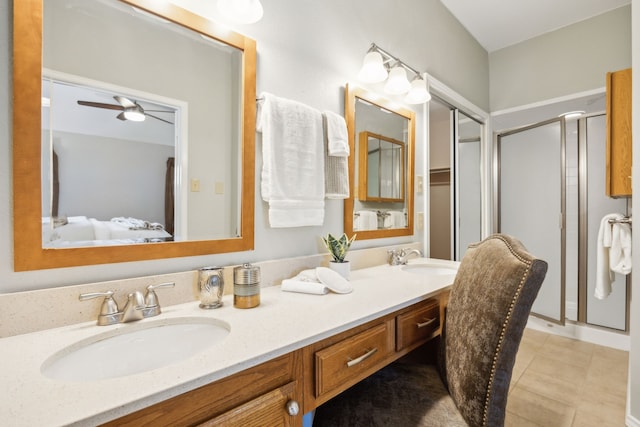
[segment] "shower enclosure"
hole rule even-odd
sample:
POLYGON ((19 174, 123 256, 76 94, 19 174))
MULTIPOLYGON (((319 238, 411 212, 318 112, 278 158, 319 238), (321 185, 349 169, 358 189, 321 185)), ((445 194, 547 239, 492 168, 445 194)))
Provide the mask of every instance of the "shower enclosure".
POLYGON ((532 309, 532 314, 555 323, 564 324, 566 319, 628 332, 628 286, 626 276, 616 275, 611 296, 603 300, 594 298, 596 267, 597 237, 602 217, 608 213, 626 214, 629 210, 627 199, 612 199, 605 196, 605 117, 603 113, 583 114, 578 120, 566 120, 563 116, 496 133, 494 184, 494 230, 518 237, 530 251, 550 263, 547 275, 532 309))

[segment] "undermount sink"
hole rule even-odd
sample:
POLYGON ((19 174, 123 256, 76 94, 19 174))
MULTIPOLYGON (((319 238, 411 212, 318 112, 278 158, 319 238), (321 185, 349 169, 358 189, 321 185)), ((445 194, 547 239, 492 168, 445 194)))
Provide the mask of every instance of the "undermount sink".
POLYGON ((129 324, 122 328, 99 334, 71 345, 51 356, 42 364, 41 371, 44 376, 62 381, 82 382, 127 376, 163 367, 186 359, 223 340, 231 332, 228 323, 213 319, 188 317, 186 318, 160 319, 155 321, 129 324))
POLYGON ((455 276, 457 272, 457 268, 438 264, 428 264, 421 263, 417 264, 408 264, 403 266, 402 270, 413 274, 420 275, 450 275, 455 276))

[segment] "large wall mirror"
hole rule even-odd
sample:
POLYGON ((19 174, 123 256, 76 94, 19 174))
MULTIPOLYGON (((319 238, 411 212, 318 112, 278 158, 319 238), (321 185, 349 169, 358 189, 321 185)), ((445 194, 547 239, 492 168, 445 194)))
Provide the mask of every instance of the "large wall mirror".
POLYGON ((254 230, 255 78, 256 42, 169 3, 146 0, 25 0, 14 3, 14 164, 14 267, 16 271, 210 254, 253 249, 254 230))
POLYGON ((344 219, 345 232, 350 235, 357 232, 358 240, 409 235, 413 235, 413 189, 415 113, 362 88, 347 86, 345 96, 345 115, 347 122, 351 152, 358 154, 350 156, 350 186, 353 190, 350 198, 345 200, 344 219))

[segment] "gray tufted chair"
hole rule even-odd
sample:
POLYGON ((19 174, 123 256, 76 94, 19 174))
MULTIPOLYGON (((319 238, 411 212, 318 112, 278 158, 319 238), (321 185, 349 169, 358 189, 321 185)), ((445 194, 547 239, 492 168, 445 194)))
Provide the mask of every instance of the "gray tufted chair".
POLYGON ((375 426, 395 427, 400 426, 503 426, 508 392, 515 358, 531 307, 547 272, 547 263, 532 256, 518 240, 510 236, 495 234, 478 243, 470 245, 462 261, 451 291, 437 365, 394 363, 317 408, 313 427, 330 426, 368 427, 375 426))

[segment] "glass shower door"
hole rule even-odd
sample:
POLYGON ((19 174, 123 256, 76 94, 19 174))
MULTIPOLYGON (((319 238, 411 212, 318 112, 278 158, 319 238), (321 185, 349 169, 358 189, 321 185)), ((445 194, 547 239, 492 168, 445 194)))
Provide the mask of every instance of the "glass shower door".
POLYGON ((548 262, 547 274, 532 309, 532 314, 560 324, 564 324, 565 314, 565 234, 564 224, 565 200, 565 122, 563 118, 558 118, 502 133, 497 136, 498 160, 498 185, 497 228, 499 232, 515 236, 523 243, 532 254, 548 262))

